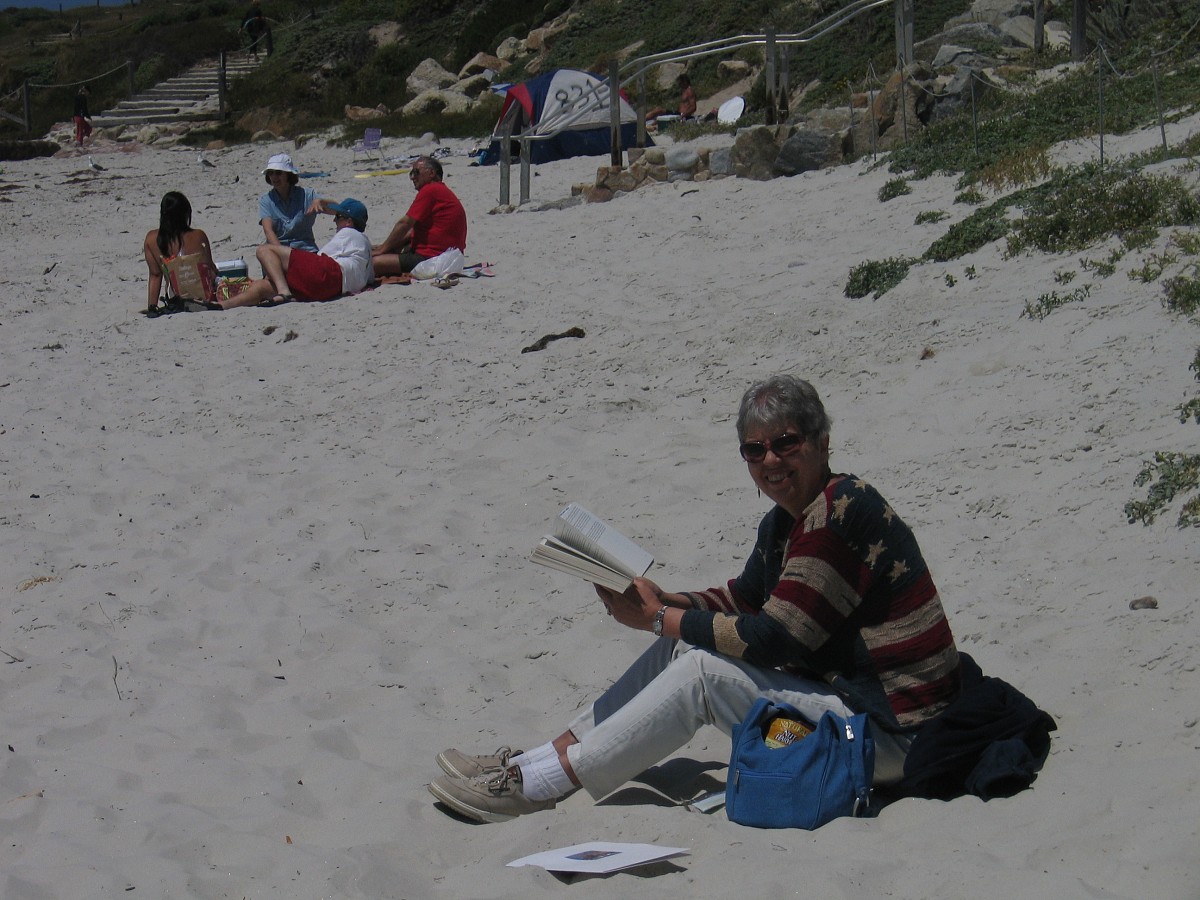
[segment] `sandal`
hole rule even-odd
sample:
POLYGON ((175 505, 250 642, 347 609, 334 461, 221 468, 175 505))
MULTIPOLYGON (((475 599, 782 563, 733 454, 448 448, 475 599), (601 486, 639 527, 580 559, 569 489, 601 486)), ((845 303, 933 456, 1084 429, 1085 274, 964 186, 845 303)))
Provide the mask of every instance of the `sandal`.
POLYGON ((260 307, 267 308, 284 304, 293 301, 294 297, 289 294, 277 294, 272 297, 264 300, 258 304, 260 307))

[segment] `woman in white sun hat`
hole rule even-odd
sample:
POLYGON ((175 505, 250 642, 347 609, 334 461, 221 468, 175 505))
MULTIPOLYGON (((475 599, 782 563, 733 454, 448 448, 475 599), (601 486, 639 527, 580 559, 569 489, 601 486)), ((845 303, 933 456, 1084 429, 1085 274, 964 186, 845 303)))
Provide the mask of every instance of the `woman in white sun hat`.
POLYGON ((288 153, 282 153, 271 156, 263 173, 270 190, 260 198, 258 215, 268 244, 280 245, 316 252, 317 247, 313 231, 314 222, 323 202, 312 189, 299 186, 299 173, 288 153))

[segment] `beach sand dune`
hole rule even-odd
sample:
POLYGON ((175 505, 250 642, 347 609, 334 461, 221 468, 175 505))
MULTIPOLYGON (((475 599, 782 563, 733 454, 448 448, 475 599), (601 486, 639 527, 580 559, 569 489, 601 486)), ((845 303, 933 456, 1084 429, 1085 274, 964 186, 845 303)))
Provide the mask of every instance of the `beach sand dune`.
MULTIPOLYGON (((0 278, 0 460, 2 464, 0 682, 0 895, 6 898, 137 896, 219 898, 527 898, 562 894, 560 878, 503 864, 535 851, 596 839, 690 847, 691 856, 589 883, 587 895, 889 897, 1195 897, 1199 773, 1196 538, 1167 515, 1148 527, 1127 523, 1122 506, 1145 495, 1133 480, 1156 449, 1195 451, 1196 425, 1179 423, 1175 407, 1195 395, 1196 326, 1162 308, 1160 286, 1128 278, 1134 253, 1108 279, 1081 268, 1080 255, 1004 257, 998 245, 945 264, 923 264, 880 299, 843 296, 850 268, 865 260, 916 255, 967 213, 952 177, 913 182, 913 193, 881 205, 877 192, 892 174, 866 163, 775 181, 661 185, 603 204, 495 215, 499 172, 450 157, 446 177, 470 214, 469 261, 494 261, 496 274, 448 289, 391 285, 336 302, 146 319, 142 240, 167 189, 187 193, 219 259, 253 258, 262 165, 282 144, 208 152, 209 169, 188 149, 98 154, 103 173, 78 156, 5 163, 0 215, 7 250, 0 278), (705 588, 737 575, 764 509, 736 453, 733 414, 747 384, 778 370, 812 379, 833 415, 833 468, 870 479, 918 534, 962 648, 1033 697, 1061 726, 1035 789, 1007 800, 899 801, 873 820, 838 820, 816 832, 760 832, 687 810, 681 802, 722 785, 729 741, 713 729, 599 805, 577 794, 553 811, 495 827, 466 824, 438 809, 425 789, 444 746, 480 751, 552 737, 650 642, 610 621, 586 585, 528 563, 529 550, 564 503, 580 501, 653 550, 652 575, 667 589, 705 588), (1092 293, 1037 322, 1019 315, 1066 270, 1092 293), (587 333, 523 355, 522 347, 574 326, 587 333), (917 213, 938 208, 951 216, 943 225, 913 225, 917 213), (1129 601, 1149 594, 1158 609, 1129 610, 1129 601)), ((363 199, 376 239, 406 210, 412 191, 404 176, 356 179, 351 151, 311 142, 293 154, 323 197, 363 199)), ((532 205, 562 199, 606 159, 573 159, 537 168, 532 205)), ((1114 155, 1154 146, 1154 131, 1107 142, 1114 155)), ((1195 117, 1173 124, 1175 141, 1196 127, 1195 117)))

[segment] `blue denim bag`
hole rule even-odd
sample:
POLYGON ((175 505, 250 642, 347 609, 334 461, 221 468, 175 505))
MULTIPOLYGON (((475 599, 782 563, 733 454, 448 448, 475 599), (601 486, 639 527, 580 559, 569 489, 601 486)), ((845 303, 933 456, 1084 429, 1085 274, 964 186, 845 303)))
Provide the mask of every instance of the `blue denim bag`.
POLYGON ((772 749, 763 740, 770 722, 779 715, 803 720, 802 715, 790 705, 759 698, 734 733, 726 787, 726 810, 729 820, 754 827, 814 829, 837 817, 868 814, 875 748, 867 715, 858 713, 846 720, 827 710, 812 733, 788 746, 772 749))

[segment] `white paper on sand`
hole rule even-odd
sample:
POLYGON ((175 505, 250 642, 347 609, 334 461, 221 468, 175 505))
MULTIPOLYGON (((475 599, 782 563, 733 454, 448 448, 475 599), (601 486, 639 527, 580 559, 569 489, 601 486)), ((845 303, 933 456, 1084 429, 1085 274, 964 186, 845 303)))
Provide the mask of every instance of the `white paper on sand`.
POLYGON ((661 847, 650 844, 599 842, 590 842, 533 854, 508 863, 507 867, 538 866, 549 871, 598 874, 610 873, 689 854, 688 848, 661 847))

